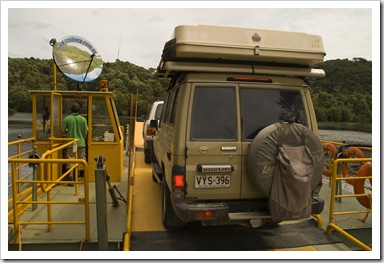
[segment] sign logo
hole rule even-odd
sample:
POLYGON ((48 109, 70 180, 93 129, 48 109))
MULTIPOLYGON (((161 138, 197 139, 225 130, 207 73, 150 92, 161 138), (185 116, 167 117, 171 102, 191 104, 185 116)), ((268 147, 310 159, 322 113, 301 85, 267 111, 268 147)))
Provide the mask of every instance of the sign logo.
POLYGON ((209 148, 205 146, 201 146, 199 150, 200 152, 201 153, 203 154, 207 153, 208 149, 209 148))
POLYGON ((253 43, 254 42, 259 43, 261 41, 261 37, 256 33, 255 32, 252 36, 253 43))
POLYGON ((77 45, 82 45, 89 49, 92 53, 92 54, 96 54, 98 53, 95 47, 88 41, 78 36, 67 36, 60 41, 57 47, 58 50, 62 50, 65 45, 68 44, 72 43, 76 46, 77 45))

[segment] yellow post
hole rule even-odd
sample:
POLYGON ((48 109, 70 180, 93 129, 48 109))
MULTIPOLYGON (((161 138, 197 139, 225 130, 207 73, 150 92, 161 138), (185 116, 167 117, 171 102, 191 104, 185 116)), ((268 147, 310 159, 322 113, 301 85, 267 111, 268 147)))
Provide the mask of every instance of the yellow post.
POLYGON ((56 91, 57 82, 56 77, 56 65, 57 64, 53 63, 53 78, 54 90, 56 91))
MULTIPOLYGON (((130 179, 131 173, 132 148, 133 139, 133 131, 134 133, 133 126, 133 98, 134 100, 133 94, 131 94, 131 98, 130 115, 130 125, 129 130, 130 128, 129 135, 129 145, 128 150, 127 148, 129 154, 128 159, 128 190, 131 183, 130 179)), ((129 189, 127 195, 129 196, 129 189)))
POLYGON ((83 162, 84 172, 84 194, 85 214, 85 228, 86 240, 90 240, 90 217, 89 198, 89 183, 88 176, 86 176, 88 173, 88 164, 85 160, 81 160, 82 164, 83 162))
POLYGON ((19 234, 21 230, 20 227, 21 227, 19 224, 19 216, 17 200, 18 198, 18 194, 16 186, 16 176, 15 178, 16 170, 16 163, 12 163, 12 182, 13 206, 13 210, 14 216, 13 214, 14 220, 14 240, 15 242, 19 242, 20 235, 19 234))
MULTIPOLYGON (((131 185, 131 169, 132 171, 131 163, 132 153, 132 149, 133 125, 133 116, 132 118, 133 112, 133 95, 131 92, 130 116, 129 135, 128 141, 129 139, 129 144, 127 149, 128 155, 128 183, 127 200, 129 200, 131 193, 132 190, 131 185)), ((127 206, 127 212, 128 214, 128 210, 129 206, 127 206)))
MULTIPOLYGON (((52 199, 51 195, 51 191, 50 189, 47 193, 47 216, 48 222, 52 222, 53 221, 52 218, 52 207, 51 203, 52 199)), ((48 224, 48 232, 52 232, 53 230, 53 226, 52 224, 48 224)))
POLYGON ((138 87, 136 90, 136 95, 135 110, 135 123, 137 120, 137 115, 138 101, 138 87))

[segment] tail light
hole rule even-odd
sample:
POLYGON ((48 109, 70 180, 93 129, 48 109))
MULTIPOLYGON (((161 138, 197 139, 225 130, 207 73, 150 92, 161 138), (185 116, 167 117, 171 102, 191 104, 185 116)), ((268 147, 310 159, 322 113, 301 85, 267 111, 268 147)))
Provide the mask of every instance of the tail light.
POLYGON ((146 134, 147 136, 151 136, 155 134, 156 132, 156 128, 148 126, 146 130, 146 134))
POLYGON ((174 166, 172 170, 172 192, 175 198, 182 199, 185 197, 186 187, 185 172, 185 168, 181 166, 174 166))
POLYGON ((182 192, 183 188, 185 187, 184 176, 185 175, 175 175, 173 178, 174 192, 182 192))

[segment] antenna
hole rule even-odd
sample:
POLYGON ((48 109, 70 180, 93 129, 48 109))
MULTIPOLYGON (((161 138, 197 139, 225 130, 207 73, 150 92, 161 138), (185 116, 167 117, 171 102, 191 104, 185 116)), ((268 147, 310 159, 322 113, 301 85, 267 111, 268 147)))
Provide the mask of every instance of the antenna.
POLYGON ((121 34, 120 36, 119 45, 118 49, 117 60, 119 60, 120 47, 121 41, 121 34))

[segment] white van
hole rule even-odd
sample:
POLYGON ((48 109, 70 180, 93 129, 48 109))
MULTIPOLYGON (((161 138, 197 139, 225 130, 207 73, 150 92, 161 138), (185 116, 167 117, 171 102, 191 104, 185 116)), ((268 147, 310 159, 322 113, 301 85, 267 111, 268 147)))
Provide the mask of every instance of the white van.
POLYGON ((150 109, 148 111, 146 117, 144 121, 142 135, 143 135, 144 143, 144 149, 145 161, 146 163, 150 163, 150 159, 151 155, 150 150, 150 145, 152 136, 156 133, 156 129, 150 127, 150 124, 151 120, 157 120, 157 122, 160 118, 164 101, 155 101, 152 105, 150 109))

